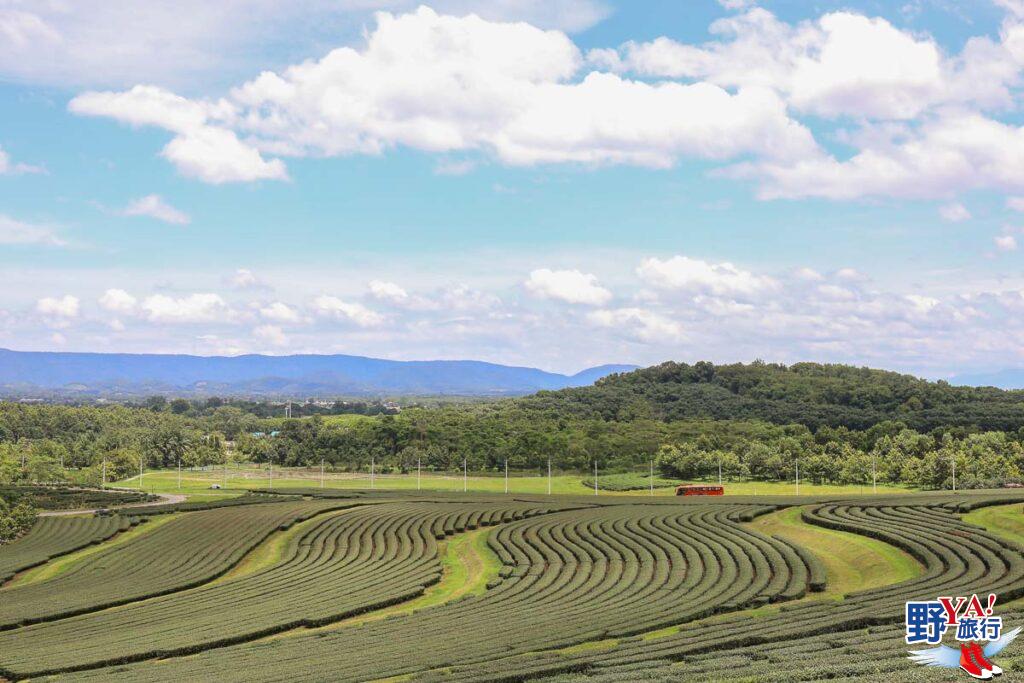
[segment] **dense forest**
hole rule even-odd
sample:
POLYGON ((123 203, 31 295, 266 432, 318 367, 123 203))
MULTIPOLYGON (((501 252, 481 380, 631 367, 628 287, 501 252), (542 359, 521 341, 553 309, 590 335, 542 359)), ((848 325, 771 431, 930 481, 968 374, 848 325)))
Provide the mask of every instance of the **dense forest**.
POLYGON ((375 408, 353 410, 351 416, 264 417, 275 413, 265 405, 211 399, 196 401, 156 397, 138 405, 61 406, 0 403, 0 482, 99 481, 104 462, 110 479, 131 474, 140 467, 204 466, 231 459, 291 466, 318 465, 322 459, 335 469, 366 470, 372 457, 379 468, 401 471, 418 462, 433 470, 456 469, 465 458, 471 471, 499 471, 507 458, 511 469, 544 471, 550 458, 555 469, 586 472, 595 460, 603 471, 644 470, 653 459, 665 477, 693 479, 717 474, 719 465, 728 478, 791 479, 798 460, 802 477, 815 482, 867 483, 873 480, 937 488, 950 486, 954 462, 959 486, 990 486, 1019 481, 1024 464, 1024 392, 954 386, 879 370, 805 363, 789 366, 759 363, 720 366, 702 362, 691 365, 671 363, 605 378, 590 386, 492 402, 407 408, 398 414, 374 415, 375 408))

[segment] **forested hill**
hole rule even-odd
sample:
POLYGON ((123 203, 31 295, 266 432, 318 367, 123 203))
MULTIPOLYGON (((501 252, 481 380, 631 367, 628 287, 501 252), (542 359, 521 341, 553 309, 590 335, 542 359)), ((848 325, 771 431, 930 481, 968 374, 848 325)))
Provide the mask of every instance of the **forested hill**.
POLYGON ((1015 431, 1024 427, 1024 391, 1010 391, 987 387, 953 386, 943 381, 934 382, 894 372, 848 366, 801 363, 789 366, 759 362, 716 366, 705 361, 692 364, 669 362, 649 368, 607 376, 592 386, 542 392, 517 401, 525 408, 577 417, 624 421, 645 417, 668 421, 698 418, 727 419, 758 419, 780 424, 799 423, 814 429, 823 425, 861 430, 885 420, 898 420, 921 432, 944 426, 972 426, 987 430, 1015 431))

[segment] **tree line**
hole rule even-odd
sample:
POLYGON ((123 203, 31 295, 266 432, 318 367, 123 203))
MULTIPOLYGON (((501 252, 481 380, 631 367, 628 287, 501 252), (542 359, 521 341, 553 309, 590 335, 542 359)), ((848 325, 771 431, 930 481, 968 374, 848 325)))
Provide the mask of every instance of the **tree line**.
POLYGON ((555 470, 589 472, 595 460, 603 472, 645 471, 653 460, 663 476, 680 479, 715 478, 721 465, 724 477, 790 481, 799 462, 802 479, 823 483, 898 483, 932 489, 951 486, 954 465, 959 486, 991 486, 1020 481, 1024 467, 1024 393, 961 387, 876 370, 811 364, 784 366, 759 363, 726 366, 669 364, 603 379, 594 386, 497 401, 411 407, 396 415, 267 417, 227 401, 217 404, 150 400, 141 405, 65 406, 0 403, 0 481, 99 481, 105 464, 108 480, 132 475, 139 467, 210 466, 232 459, 285 466, 318 466, 322 460, 333 469, 366 471, 372 459, 379 471, 455 470, 465 462, 472 471, 501 471, 507 459, 511 470, 544 472, 550 459, 555 470))

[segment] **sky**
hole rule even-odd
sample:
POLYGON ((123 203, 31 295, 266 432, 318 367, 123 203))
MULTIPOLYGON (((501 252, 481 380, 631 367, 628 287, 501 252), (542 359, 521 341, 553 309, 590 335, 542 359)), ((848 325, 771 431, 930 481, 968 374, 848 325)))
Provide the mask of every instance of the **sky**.
POLYGON ((821 361, 889 368, 935 378, 1024 366, 1024 0, 849 0, 687 0, 443 0, 427 6, 401 0, 222 1, 0 0, 0 273, 0 347, 22 350, 234 354, 345 353, 397 359, 476 359, 569 372, 604 363, 821 361))

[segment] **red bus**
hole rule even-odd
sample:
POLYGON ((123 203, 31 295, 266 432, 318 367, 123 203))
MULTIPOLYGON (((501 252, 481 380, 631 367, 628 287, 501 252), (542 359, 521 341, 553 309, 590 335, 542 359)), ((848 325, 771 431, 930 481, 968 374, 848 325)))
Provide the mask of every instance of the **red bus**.
POLYGON ((724 495, 724 487, 717 485, 684 484, 676 487, 675 496, 709 495, 715 496, 724 495))

